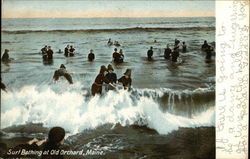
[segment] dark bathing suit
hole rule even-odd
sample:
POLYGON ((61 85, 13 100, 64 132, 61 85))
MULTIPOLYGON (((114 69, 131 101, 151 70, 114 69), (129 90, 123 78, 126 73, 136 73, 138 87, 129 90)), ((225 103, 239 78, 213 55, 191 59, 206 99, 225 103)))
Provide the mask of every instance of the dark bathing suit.
POLYGON ((101 94, 102 92, 102 86, 103 82, 107 83, 108 85, 109 81, 104 77, 104 74, 98 74, 96 78, 94 83, 93 83, 91 88, 91 92, 93 96, 96 94, 101 94))
MULTIPOLYGON (((113 72, 108 72, 105 77, 105 78, 109 81, 107 82, 112 84, 117 82, 117 75, 113 72)), ((108 90, 113 90, 116 89, 111 86, 109 85, 105 88, 108 90)))
POLYGON ((59 68, 61 69, 56 70, 53 77, 56 82, 59 78, 59 77, 63 76, 67 79, 70 84, 73 84, 73 81, 71 76, 68 72, 67 74, 67 70, 63 68, 59 68))
POLYGON ((153 55, 153 50, 148 50, 147 55, 149 60, 150 59, 151 59, 153 55))
POLYGON ((172 60, 173 62, 177 62, 177 58, 179 57, 179 53, 176 49, 174 52, 173 50, 172 56, 172 60))
POLYGON ((70 56, 74 56, 74 52, 75 50, 76 49, 73 48, 69 49, 69 54, 70 56))
POLYGON ((118 82, 121 82, 123 84, 124 88, 128 86, 131 86, 132 82, 132 80, 129 76, 129 78, 127 78, 124 76, 122 76, 119 80, 118 78, 118 82))
POLYGON ((95 55, 93 53, 89 53, 88 58, 89 61, 93 61, 95 59, 95 55))
POLYGON ((66 47, 64 51, 64 54, 67 58, 68 57, 69 49, 66 47))
POLYGON ((172 51, 171 50, 170 48, 166 48, 164 54, 164 58, 166 59, 170 59, 170 55, 172 51))
POLYGON ((53 58, 53 51, 52 50, 48 50, 47 53, 48 58, 47 56, 48 60, 52 60, 53 58))
POLYGON ((9 54, 8 53, 4 53, 1 60, 4 62, 8 62, 9 60, 9 54))
POLYGON ((120 63, 121 55, 119 53, 115 52, 113 54, 114 62, 119 63, 120 63))
POLYGON ((113 72, 110 73, 109 71, 105 77, 109 82, 110 83, 112 84, 117 82, 117 77, 115 73, 113 72))

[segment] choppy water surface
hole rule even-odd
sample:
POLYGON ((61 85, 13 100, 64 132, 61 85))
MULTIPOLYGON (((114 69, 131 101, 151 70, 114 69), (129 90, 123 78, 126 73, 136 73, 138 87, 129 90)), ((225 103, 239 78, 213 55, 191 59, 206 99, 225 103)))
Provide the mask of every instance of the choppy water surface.
MULTIPOLYGON (((10 56, 16 60, 7 64, 1 63, 1 69, 2 81, 9 87, 9 92, 1 92, 1 128, 28 123, 43 123, 45 127, 62 126, 72 135, 83 131, 90 130, 94 133, 100 132, 106 135, 107 127, 102 130, 99 126, 111 125, 108 129, 112 130, 112 125, 119 124, 123 127, 135 125, 142 126, 155 130, 157 134, 166 134, 181 127, 214 126, 215 86, 215 67, 214 56, 211 63, 204 62, 205 54, 200 49, 203 41, 215 42, 215 18, 136 18, 124 19, 120 18, 102 19, 93 19, 3 19, 1 49, 10 49, 10 56), (133 90, 129 92, 122 90, 110 92, 94 97, 89 96, 89 89, 99 71, 100 66, 111 63, 113 51, 115 47, 106 45, 108 38, 118 41, 123 45, 117 49, 123 49, 125 56, 125 63, 114 66, 117 76, 121 77, 127 68, 132 69, 133 90), (188 52, 181 54, 182 63, 177 65, 163 58, 164 49, 168 43, 172 49, 175 38, 187 43, 188 52), (74 72, 73 77, 74 84, 70 85, 63 79, 55 84, 52 80, 53 73, 61 64, 66 64, 67 70, 74 72), (44 45, 51 45, 54 52, 54 58, 53 63, 49 65, 43 62, 40 51, 44 45), (75 57, 65 57, 61 54, 57 53, 58 49, 63 49, 67 44, 74 45, 77 53, 75 57), (148 61, 146 57, 147 50, 152 45, 154 49, 153 61, 148 61), (87 62, 87 55, 90 49, 94 50, 96 57, 94 62, 87 62)), ((119 142, 117 151, 122 149, 122 145, 126 147, 134 135, 128 136, 126 142, 124 137, 118 138, 114 137, 114 143, 119 142)), ((102 142, 97 139, 81 146, 85 147, 92 146, 102 142)), ((133 132, 134 127, 130 127, 127 131, 133 132)), ((107 145, 107 151, 111 151, 112 147, 107 145)), ((109 141, 110 136, 103 137, 109 141)))

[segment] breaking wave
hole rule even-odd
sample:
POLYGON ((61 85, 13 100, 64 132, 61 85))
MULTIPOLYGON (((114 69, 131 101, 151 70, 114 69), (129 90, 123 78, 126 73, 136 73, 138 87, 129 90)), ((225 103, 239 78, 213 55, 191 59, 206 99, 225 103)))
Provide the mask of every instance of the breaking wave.
MULTIPOLYGON (((181 101, 185 101, 185 96, 195 96, 198 94, 206 96, 215 90, 203 89, 199 89, 192 91, 174 92, 169 89, 156 90, 142 89, 135 89, 129 92, 125 90, 113 91, 109 91, 102 96, 88 97, 84 94, 83 90, 78 89, 81 84, 77 83, 67 90, 59 92, 48 86, 42 88, 34 85, 26 86, 14 91, 2 92, 2 98, 1 103, 2 107, 1 116, 1 128, 28 123, 43 123, 45 127, 61 126, 72 133, 77 133, 89 129, 94 129, 105 124, 121 124, 122 126, 137 125, 142 126, 142 125, 155 130, 161 134, 166 134, 181 127, 188 127, 211 126, 215 126, 215 118, 214 105, 208 105, 200 103, 196 108, 188 106, 188 102, 182 102, 174 101, 180 104, 173 104, 172 99, 176 98, 181 101), (167 97, 169 101, 165 103, 160 103, 159 100, 167 97), (178 114, 179 107, 185 108, 178 114), (190 116, 186 116, 185 113, 190 114, 190 116), (164 104, 167 109, 163 109, 164 104), (197 109, 198 106, 202 109, 197 109), (171 107, 166 106, 167 105, 171 105, 171 107)), ((198 103, 190 103, 194 105, 198 103)))

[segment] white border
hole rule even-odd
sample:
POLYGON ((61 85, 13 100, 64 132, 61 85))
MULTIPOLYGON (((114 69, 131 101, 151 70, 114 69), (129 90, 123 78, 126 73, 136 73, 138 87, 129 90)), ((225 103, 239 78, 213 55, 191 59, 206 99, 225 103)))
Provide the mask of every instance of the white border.
POLYGON ((248 118, 249 84, 249 0, 234 0, 232 1, 216 1, 216 74, 216 159, 243 159, 248 158, 248 118))

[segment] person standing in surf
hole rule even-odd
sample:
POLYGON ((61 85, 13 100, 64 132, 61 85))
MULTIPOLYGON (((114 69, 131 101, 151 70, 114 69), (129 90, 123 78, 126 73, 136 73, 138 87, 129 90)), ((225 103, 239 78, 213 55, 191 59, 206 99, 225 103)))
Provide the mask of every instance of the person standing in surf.
POLYGON ((183 53, 187 52, 187 47, 184 41, 182 44, 182 51, 183 53))
POLYGON ((113 45, 113 41, 112 43, 111 39, 110 37, 107 43, 108 47, 109 46, 113 45))
POLYGON ((118 78, 118 82, 122 83, 122 84, 125 90, 126 89, 130 89, 132 84, 131 73, 131 69, 127 69, 125 73, 124 72, 124 76, 122 76, 119 80, 118 78))
POLYGON ((9 57, 9 50, 7 49, 5 49, 4 53, 1 59, 3 63, 4 62, 10 62, 11 60, 9 57))
POLYGON ((53 49, 52 51, 51 46, 48 46, 47 54, 47 58, 48 60, 52 60, 53 58, 53 49))
POLYGON ((73 45, 71 45, 69 51, 69 56, 74 56, 75 54, 75 48, 73 48, 73 45))
POLYGON ((180 40, 176 39, 175 38, 175 42, 174 47, 177 48, 175 47, 179 48, 180 46, 180 40))
POLYGON ((151 46, 149 50, 148 49, 147 54, 148 60, 151 60, 153 55, 153 47, 151 46))
POLYGON ((107 84, 111 85, 110 86, 115 88, 116 87, 112 84, 110 84, 112 83, 105 78, 105 77, 107 73, 107 69, 103 64, 100 69, 99 73, 95 79, 94 83, 92 84, 91 91, 92 95, 95 96, 97 94, 101 94, 102 92, 102 86, 104 82, 107 84))
POLYGON ((178 47, 175 47, 174 50, 171 55, 172 59, 172 62, 177 62, 177 60, 179 56, 179 51, 178 47))
MULTIPOLYGON (((109 82, 109 83, 113 84, 112 85, 117 83, 117 77, 116 73, 113 72, 114 70, 112 65, 110 63, 107 68, 108 73, 105 75, 105 77, 109 82)), ((108 90, 112 90, 115 88, 109 85, 107 88, 108 90)))
POLYGON ((64 56, 67 57, 68 57, 69 51, 69 45, 67 45, 64 50, 64 56))
POLYGON ((89 54, 88 55, 88 59, 89 61, 93 61, 95 58, 95 54, 94 54, 92 49, 91 49, 89 54))
POLYGON ((164 53, 164 58, 168 60, 169 60, 171 55, 172 51, 169 47, 168 43, 167 45, 167 49, 166 47, 164 53))
POLYGON ((206 51, 209 46, 206 40, 205 40, 201 48, 203 50, 201 51, 206 51))
POLYGON ((117 52, 117 48, 114 49, 115 52, 113 54, 113 61, 116 63, 120 63, 120 59, 121 57, 120 53, 117 52))
POLYGON ((124 62, 124 56, 123 51, 124 50, 120 49, 119 54, 120 54, 120 58, 119 62, 122 63, 124 62))
POLYGON ((205 49, 206 55, 205 59, 207 60, 211 60, 212 54, 213 49, 212 46, 208 45, 206 51, 205 49))
POLYGON ((59 77, 64 76, 70 84, 73 84, 73 82, 72 78, 70 74, 72 74, 72 73, 67 71, 65 66, 62 64, 61 64, 59 69, 54 72, 53 80, 54 79, 56 81, 60 80, 59 79, 59 77))
POLYGON ((45 45, 41 50, 41 51, 43 55, 46 54, 47 50, 47 45, 45 45))

